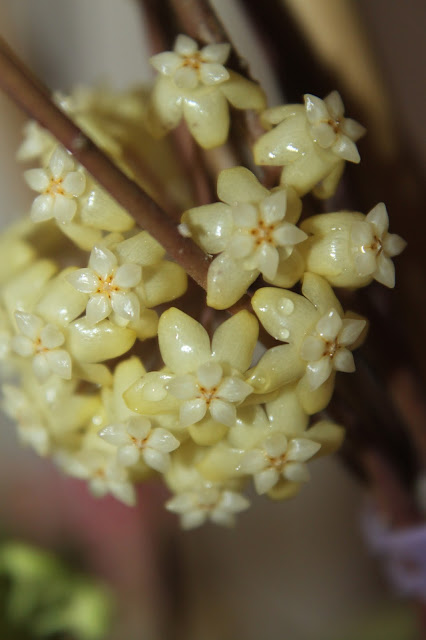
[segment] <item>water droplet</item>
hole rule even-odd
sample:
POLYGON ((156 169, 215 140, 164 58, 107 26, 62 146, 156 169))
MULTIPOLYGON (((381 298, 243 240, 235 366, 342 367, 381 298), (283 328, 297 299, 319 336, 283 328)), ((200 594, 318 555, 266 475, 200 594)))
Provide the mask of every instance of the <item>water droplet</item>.
POLYGON ((294 310, 294 303, 288 298, 284 297, 279 300, 278 307, 278 309, 281 314, 285 316, 287 316, 291 315, 294 310))
POLYGON ((290 335, 290 331, 287 329, 285 328, 280 331, 279 335, 281 339, 286 340, 288 339, 290 335))

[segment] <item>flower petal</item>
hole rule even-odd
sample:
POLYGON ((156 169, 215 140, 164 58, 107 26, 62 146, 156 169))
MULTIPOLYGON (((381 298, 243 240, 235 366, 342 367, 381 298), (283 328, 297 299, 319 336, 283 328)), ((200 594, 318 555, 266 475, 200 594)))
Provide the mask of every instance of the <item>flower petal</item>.
POLYGON ((383 249, 387 256, 392 257, 399 255, 406 247, 407 243, 402 237, 396 234, 392 234, 386 233, 382 241, 383 249))
POLYGON ((53 153, 50 159, 49 163, 49 167, 55 180, 62 177, 65 173, 73 170, 74 166, 74 162, 70 153, 62 146, 58 146, 53 153))
POLYGON ((324 340, 317 336, 307 336, 303 342, 302 347, 300 353, 302 359, 308 361, 314 361, 318 360, 323 356, 325 349, 325 345, 324 340))
POLYGON ((44 326, 40 333, 40 337, 42 346, 48 349, 55 349, 63 344, 65 340, 63 333, 55 326, 51 324, 46 324, 48 325, 44 326))
POLYGON ((332 118, 336 120, 340 120, 344 114, 344 105, 340 95, 338 91, 334 90, 324 98, 324 102, 327 107, 328 111, 332 118))
POLYGON ((194 398, 196 399, 188 400, 184 401, 180 408, 180 412, 179 417, 181 426, 184 427, 194 424, 198 422, 205 416, 207 409, 206 402, 204 398, 194 398))
POLYGON ((222 93, 217 89, 203 93, 197 94, 196 98, 185 100, 183 106, 183 114, 189 129, 194 138, 203 148, 208 149, 222 145, 226 141, 228 134, 230 121, 228 104, 222 93))
POLYGON ((207 86, 211 85, 215 85, 225 81, 229 79, 229 73, 225 67, 221 64, 217 63, 208 63, 201 64, 200 71, 200 77, 203 84, 207 86))
POLYGON ((324 101, 317 97, 311 94, 305 94, 304 97, 306 115, 309 123, 314 124, 318 121, 323 119, 328 120, 329 114, 327 107, 324 101))
POLYGON ((327 356, 323 356, 319 361, 311 362, 307 365, 306 374, 308 381, 311 390, 316 390, 329 378, 332 371, 332 366, 330 358, 327 356))
POLYGON ((197 384, 193 375, 188 374, 186 375, 178 376, 171 380, 167 385, 167 390, 175 397, 182 400, 187 400, 195 398, 199 393, 199 389, 197 384))
POLYGON ((170 456, 166 453, 150 447, 145 447, 142 452, 142 456, 146 464, 155 470, 161 473, 165 473, 169 469, 170 465, 170 456))
POLYGON ((90 256, 89 263, 89 268, 91 268, 105 280, 111 273, 115 267, 117 263, 117 259, 115 255, 110 250, 105 247, 98 245, 96 245, 93 249, 90 256))
POLYGON ((355 367, 354 359, 352 353, 348 349, 344 348, 339 348, 333 359, 333 363, 334 367, 337 371, 350 372, 354 372, 356 368, 355 367))
POLYGON ((67 275, 66 280, 77 290, 83 293, 91 294, 95 292, 99 286, 100 282, 98 277, 93 270, 88 268, 79 269, 67 275))
POLYGON ((355 163, 360 163, 360 156, 356 145, 348 136, 340 134, 332 147, 332 151, 337 155, 343 159, 355 163))
POLYGON ((373 275, 375 280, 381 283, 390 288, 393 288, 395 285, 395 268, 391 259, 389 258, 382 252, 377 258, 377 268, 373 275))
POLYGON ((66 224, 70 222, 73 218, 76 212, 77 208, 77 204, 74 199, 70 199, 62 195, 58 194, 54 196, 53 201, 52 211, 53 215, 59 223, 66 224))
POLYGON ((221 367, 217 362, 210 361, 200 366, 197 371, 197 377, 200 384, 207 389, 210 389, 218 386, 222 379, 223 372, 221 367))
POLYGON ((178 439, 169 431, 161 427, 159 427, 154 429, 149 437, 148 443, 150 448, 155 449, 164 453, 169 453, 173 451, 179 447, 180 443, 178 439))
POLYGON ((67 380, 70 380, 72 376, 72 363, 70 355, 67 351, 58 349, 54 349, 56 350, 48 351, 45 355, 51 372, 60 377, 67 380))
POLYGON ((310 476, 309 472, 307 468, 306 464, 298 462, 289 462, 284 466, 283 473, 284 477, 292 482, 298 482, 296 483, 305 482, 309 480, 310 476))
POLYGON ((87 304, 86 311, 86 318, 89 325, 94 325, 100 322, 109 316, 112 310, 111 306, 111 302, 106 294, 94 294, 89 300, 87 304))
POLYGON ((174 52, 169 51, 165 51, 151 57, 149 61, 154 68, 158 71, 164 75, 168 76, 172 76, 175 72, 182 64, 182 57, 174 52))
POLYGON ((222 170, 218 177, 217 191, 219 199, 229 205, 234 205, 237 203, 255 203, 259 202, 269 195, 269 191, 261 185, 253 173, 244 167, 233 167, 233 168, 222 170))
POLYGON ((388 230, 389 224, 389 220, 387 210, 385 204, 382 202, 376 205, 366 216, 366 221, 372 224, 376 230, 379 237, 382 237, 384 233, 388 230))
POLYGON ((286 455, 286 459, 289 461, 305 462, 312 457, 318 452, 321 447, 319 443, 307 438, 293 438, 289 443, 286 455))
POLYGON ((190 56, 198 51, 198 46, 196 41, 188 36, 183 34, 179 34, 176 39, 174 45, 174 51, 181 56, 190 56))
POLYGON ((259 274, 259 269, 246 270, 241 268, 241 263, 233 258, 231 254, 225 251, 213 260, 208 269, 207 290, 207 305, 216 309, 224 309, 228 308, 237 302, 245 293, 248 287, 252 284, 259 274))
POLYGON ((48 175, 46 171, 42 169, 31 169, 24 172, 24 178, 30 188, 40 193, 44 191, 49 185, 50 180, 48 175))
POLYGON ((279 432, 274 432, 265 439, 264 446, 266 452, 270 458, 277 458, 281 456, 286 452, 288 443, 286 437, 283 433, 279 432))
POLYGON ((364 329, 366 325, 366 321, 361 319, 347 319, 343 319, 342 328, 339 333, 338 338, 339 345, 345 346, 349 346, 353 344, 358 338, 364 329))
POLYGON ((111 292, 111 306, 115 313, 120 317, 126 320, 135 320, 139 318, 140 314, 140 303, 136 294, 132 292, 117 291, 119 292, 111 292))
POLYGON ((259 472, 254 475, 254 483, 256 491, 259 495, 266 493, 273 487, 276 485, 279 479, 279 473, 276 469, 272 468, 268 468, 264 470, 259 472))
POLYGON ((377 268, 377 253, 371 250, 366 251, 361 253, 357 253, 355 257, 355 263, 357 274, 360 276, 368 276, 373 275, 377 268))
POLYGON ((75 171, 67 174, 63 181, 62 185, 66 193, 70 194, 75 197, 79 196, 84 192, 86 184, 86 179, 85 174, 81 171, 75 171))
POLYGON ((212 354, 215 360, 220 363, 228 363, 234 368, 241 372, 245 372, 250 365, 253 357, 253 353, 257 343, 259 329, 257 320, 252 314, 245 310, 239 312, 221 324, 216 330, 212 340, 212 354))
POLYGON ((176 70, 173 76, 173 80, 177 87, 181 88, 179 89, 191 90, 195 89, 198 85, 199 81, 199 75, 197 70, 193 68, 189 67, 181 67, 176 70))
POLYGON ((43 321, 39 317, 32 314, 26 313, 22 311, 15 311, 14 317, 19 331, 25 336, 29 338, 34 341, 38 338, 42 329, 44 325, 43 321))
POLYGON ((50 194, 37 196, 32 204, 30 216, 32 221, 37 223, 51 219, 53 216, 53 209, 54 199, 50 194))
POLYGON ((191 317, 176 308, 171 308, 162 314, 159 321, 158 332, 159 345, 162 357, 165 363, 172 371, 180 373, 187 373, 196 371, 198 367, 209 359, 211 354, 210 347, 210 339, 205 329, 191 317))
POLYGON ((334 340, 337 336, 342 327, 342 319, 340 315, 337 310, 333 308, 328 311, 325 315, 320 318, 316 325, 316 330, 320 336, 326 340, 334 340))
POLYGON ((233 427, 236 422, 236 409, 234 405, 214 397, 210 404, 210 413, 214 420, 229 427, 233 427))
POLYGON ((245 453, 241 461, 241 471, 245 474, 253 474, 258 473, 264 469, 265 469, 267 465, 267 461, 263 451, 259 449, 254 449, 245 453))
POLYGON ((253 388, 242 380, 234 376, 225 378, 219 387, 217 394, 218 398, 234 403, 241 403, 253 392, 253 388))
POLYGON ((262 218, 266 224, 272 224, 281 220, 285 217, 287 205, 287 194, 285 189, 279 189, 272 193, 261 201, 260 205, 260 209, 262 213, 262 218))
POLYGON ((220 43, 216 44, 211 44, 206 46, 202 48, 201 53, 201 57, 203 61, 209 62, 213 62, 221 64, 221 65, 225 63, 228 58, 230 53, 231 47, 229 43, 220 43))

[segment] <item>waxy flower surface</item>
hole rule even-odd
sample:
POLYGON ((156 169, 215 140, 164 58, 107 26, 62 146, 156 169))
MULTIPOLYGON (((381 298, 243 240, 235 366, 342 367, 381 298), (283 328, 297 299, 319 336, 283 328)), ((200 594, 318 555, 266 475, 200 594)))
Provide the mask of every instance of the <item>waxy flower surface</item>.
POLYGON ((82 170, 76 170, 76 164, 71 155, 62 147, 58 146, 53 152, 49 161, 48 167, 44 169, 31 169, 25 172, 24 176, 29 186, 41 194, 35 198, 31 210, 31 217, 34 222, 40 222, 54 218, 60 223, 70 223, 77 211, 77 198, 85 191, 86 179, 82 170))
POLYGON ((244 375, 250 365, 257 340, 258 326, 256 319, 248 312, 242 311, 223 323, 216 331, 211 342, 208 333, 199 323, 178 309, 172 308, 162 314, 159 324, 158 333, 161 356, 169 373, 165 380, 160 377, 144 377, 125 394, 126 400, 131 409, 143 414, 158 413, 165 411, 178 412, 181 426, 201 425, 212 418, 215 423, 232 427, 236 422, 237 409, 252 392, 252 387, 244 381, 244 375), (159 400, 145 401, 143 392, 144 384, 149 385, 149 396, 159 400))
POLYGON ((223 144, 226 140, 230 125, 228 101, 236 108, 262 110, 265 106, 265 95, 258 85, 227 69, 223 66, 229 56, 230 48, 229 44, 214 44, 208 45, 199 50, 196 42, 187 36, 179 34, 173 51, 163 52, 152 57, 151 63, 160 73, 153 88, 148 116, 148 127, 154 135, 159 136, 176 127, 183 116, 195 140, 204 148, 211 148, 223 144))
POLYGON ((208 253, 220 253, 209 266, 207 289, 209 306, 220 309, 230 307, 244 294, 248 286, 261 274, 269 282, 278 286, 293 286, 303 273, 303 261, 296 247, 308 237, 295 225, 301 213, 301 202, 294 192, 281 189, 269 191, 261 185, 252 173, 243 167, 223 170, 218 179, 218 194, 222 202, 195 208, 184 213, 182 223, 196 242, 208 253))
POLYGON ((191 529, 202 525, 208 520, 216 524, 231 527, 235 525, 235 516, 242 511, 247 509, 250 504, 247 498, 236 492, 231 490, 206 484, 205 486, 196 490, 183 492, 170 499, 165 505, 168 510, 172 512, 180 515, 181 524, 184 529, 191 529))
POLYGON ((365 128, 353 119, 344 117, 344 106, 340 95, 337 91, 333 91, 322 100, 310 94, 304 95, 306 115, 309 124, 308 128, 313 139, 322 149, 329 149, 344 160, 359 163, 360 157, 355 142, 365 134, 365 128))
POLYGON ((117 447, 117 462, 124 466, 131 466, 137 463, 141 457, 148 466, 162 473, 166 472, 170 465, 170 458, 169 454, 179 446, 179 442, 170 431, 161 427, 153 427, 150 420, 142 416, 133 416, 123 423, 113 424, 104 427, 99 434, 104 440, 117 447))
POLYGON ((310 414, 322 409, 328 404, 334 387, 334 371, 338 370, 350 372, 354 370, 354 363, 350 351, 356 347, 366 324, 364 319, 348 317, 344 315, 342 308, 328 283, 317 275, 305 273, 302 290, 303 296, 290 291, 284 291, 272 288, 259 289, 253 297, 252 302, 256 314, 267 331, 278 340, 285 340, 287 344, 268 350, 251 372, 248 382, 261 392, 268 391, 298 380, 297 392, 304 408, 310 414))
POLYGON ((64 334, 54 325, 46 323, 38 316, 20 311, 15 311, 15 318, 20 334, 12 338, 12 349, 22 357, 33 357, 32 364, 34 372, 39 379, 44 382, 52 373, 64 379, 70 379, 72 374, 72 362, 68 351, 60 348, 65 342, 64 334))

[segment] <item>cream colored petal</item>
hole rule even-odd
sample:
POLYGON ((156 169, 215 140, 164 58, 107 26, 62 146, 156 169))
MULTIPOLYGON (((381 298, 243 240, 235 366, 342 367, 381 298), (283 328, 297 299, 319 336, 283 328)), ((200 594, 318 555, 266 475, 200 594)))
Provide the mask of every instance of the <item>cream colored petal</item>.
POLYGON ((41 342, 43 346, 49 349, 55 349, 63 344, 65 340, 63 333, 59 331, 57 327, 51 324, 47 324, 46 326, 41 329, 40 336, 41 342))
POLYGON ((226 401, 241 404, 253 390, 252 387, 240 379, 234 376, 223 379, 225 380, 220 385, 216 396, 226 401))
POLYGON ((161 245, 146 231, 142 231, 117 244, 114 251, 123 265, 129 263, 142 266, 147 266, 157 264, 165 256, 165 251, 161 245))
POLYGON ((335 120, 340 120, 344 114, 344 105, 340 95, 338 91, 334 90, 324 98, 324 102, 327 107, 329 113, 335 120))
POLYGON ((18 329, 23 335, 29 338, 34 341, 38 338, 42 329, 44 325, 43 321, 37 316, 21 311, 15 311, 14 316, 18 329))
POLYGON ((205 329, 191 317, 176 308, 171 308, 163 313, 160 318, 158 330, 159 344, 162 357, 167 367, 176 372, 184 374, 195 371, 199 366, 209 359, 211 354, 210 347, 210 339, 205 329))
POLYGON ((232 237, 227 246, 227 252, 233 259, 238 260, 244 258, 248 256, 253 252, 255 245, 255 240, 253 236, 244 233, 240 234, 237 233, 232 237))
POLYGON ((218 502, 218 508, 226 511, 234 513, 238 513, 242 511, 247 509, 250 505, 248 499, 244 496, 240 494, 233 491, 224 490, 218 502))
POLYGON ((361 221, 357 221, 352 224, 350 228, 350 236, 352 245, 356 247, 362 247, 366 245, 372 245, 374 237, 373 229, 372 225, 367 222, 361 221))
POLYGON ((336 141, 337 135, 331 126, 326 122, 320 122, 310 126, 310 133, 314 141, 322 147, 322 148, 327 149, 333 145, 336 141))
POLYGON ((286 437, 283 433, 275 432, 268 436, 264 442, 265 451, 269 457, 273 458, 277 458, 281 456, 286 452, 288 443, 286 437))
POLYGON ((198 85, 199 81, 199 72, 195 69, 191 67, 181 67, 176 70, 173 76, 173 80, 176 86, 181 89, 186 90, 191 90, 195 89, 198 85))
POLYGON ((356 121, 350 118, 344 118, 340 126, 343 133, 355 142, 359 139, 364 136, 366 132, 366 128, 356 121))
POLYGON ((117 263, 117 259, 113 252, 106 248, 100 245, 96 245, 93 249, 90 256, 89 263, 89 267, 93 270, 103 278, 106 279, 111 273, 115 267, 117 263))
POLYGON ((321 447, 319 443, 307 438, 295 438, 290 441, 287 451, 286 456, 287 461, 305 462, 314 456, 318 452, 321 447))
POLYGON ((179 34, 176 39, 174 45, 174 51, 181 56, 190 56, 198 51, 198 46, 196 41, 188 36, 183 34, 179 34))
POLYGON ((150 433, 152 428, 151 421, 147 417, 143 416, 131 416, 127 422, 127 433, 135 438, 143 440, 148 437, 150 433))
POLYGON ((70 199, 64 196, 58 194, 54 197, 52 209, 52 213, 58 222, 64 224, 68 224, 73 218, 77 210, 77 204, 74 199, 70 199))
POLYGON ((290 462, 285 465, 282 474, 289 481, 298 483, 302 482, 306 482, 309 480, 310 476, 307 466, 303 463, 297 462, 290 462))
POLYGON ((197 97, 193 99, 186 98, 183 105, 183 114, 189 129, 191 133, 200 146, 207 149, 219 146, 225 143, 228 135, 230 122, 228 105, 226 99, 219 90, 212 88, 205 92, 197 94, 197 97))
POLYGON ((342 328, 339 333, 338 340, 339 344, 345 346, 349 346, 353 344, 359 337, 364 329, 366 325, 366 320, 350 319, 343 319, 342 328))
POLYGON ((220 172, 218 179, 217 189, 218 197, 224 202, 229 205, 234 205, 238 203, 256 203, 261 201, 270 194, 268 190, 261 185, 253 173, 244 167, 234 167, 220 172))
POLYGON ((22 357, 27 357, 32 356, 35 352, 35 346, 33 341, 29 338, 25 336, 20 335, 18 336, 14 336, 11 340, 11 346, 12 350, 22 357))
POLYGON ((252 314, 245 310, 243 310, 234 315, 221 324, 215 331, 212 341, 212 355, 215 360, 220 363, 228 363, 234 368, 241 372, 245 372, 250 365, 253 357, 253 353, 257 343, 259 329, 257 320, 252 314))
POLYGON ((259 362, 250 372, 246 380, 254 389, 255 393, 263 393, 275 390, 300 378, 305 371, 306 365, 300 358, 297 350, 291 345, 282 345, 268 350, 262 357, 259 362))
POLYGON ((111 293, 111 305, 114 312, 121 318, 128 320, 137 320, 140 315, 140 303, 136 294, 132 292, 125 292, 119 291, 111 293))
POLYGON ((298 244, 302 242, 308 237, 307 234, 296 226, 295 225, 284 222, 277 227, 273 232, 273 237, 275 241, 278 245, 285 246, 292 246, 298 244))
POLYGON ((306 114, 309 123, 314 124, 318 121, 323 119, 328 120, 329 116, 328 110, 326 105, 324 101, 317 97, 310 94, 305 94, 304 99, 306 114))
POLYGON ((332 151, 337 155, 343 159, 355 163, 360 163, 360 156, 357 148, 355 143, 347 136, 340 134, 332 147, 332 151))
POLYGON ((366 216, 366 221, 373 225, 379 237, 382 237, 385 232, 387 232, 389 225, 389 220, 387 210, 385 204, 382 202, 376 205, 366 216))
POLYGON ((206 402, 204 398, 195 398, 197 399, 187 400, 183 402, 180 408, 179 418, 181 427, 185 427, 194 424, 200 421, 205 416, 207 409, 206 402))
POLYGON ((260 204, 260 209, 262 213, 262 218, 266 224, 273 224, 281 220, 285 217, 287 205, 287 194, 285 189, 279 189, 263 199, 260 204))
POLYGON ((109 316, 112 309, 110 300, 106 294, 94 294, 89 300, 86 307, 86 319, 89 325, 94 325, 100 322, 109 316))
POLYGON ((223 372, 221 367, 217 362, 210 361, 200 366, 197 370, 197 377, 200 385, 208 389, 218 386, 222 379, 223 372))
POLYGON ((320 318, 316 325, 316 330, 320 336, 326 340, 334 340, 337 336, 342 327, 343 322, 341 317, 337 310, 333 308, 328 311, 325 315, 320 318))
POLYGON ((276 485, 279 479, 279 472, 273 468, 269 468, 254 474, 254 483, 256 491, 259 495, 265 494, 276 485))
POLYGON ((167 383, 167 390, 175 397, 182 400, 187 400, 195 398, 199 393, 199 389, 195 379, 193 375, 188 374, 186 375, 178 376, 167 383))
POLYGON ((207 305, 216 309, 224 309, 228 308, 237 302, 246 292, 248 287, 252 284, 259 274, 257 269, 247 270, 241 269, 241 263, 233 258, 226 250, 213 260, 208 269, 207 290, 207 305))
POLYGON ((263 451, 259 449, 254 449, 245 453, 241 461, 241 471, 245 474, 253 474, 258 473, 267 467, 267 461, 263 451))
POLYGON ((304 433, 308 425, 309 418, 301 406, 296 390, 296 384, 291 384, 280 390, 276 398, 266 403, 266 410, 269 422, 269 426, 283 433, 288 437, 293 437, 295 434, 304 433))
POLYGON ((220 90, 235 109, 252 109, 256 111, 262 111, 266 106, 266 96, 261 86, 228 69, 230 79, 220 85, 220 90))
POLYGON ((170 466, 170 456, 166 453, 157 450, 148 446, 142 450, 142 456, 146 464, 152 468, 160 473, 166 473, 170 466))
POLYGON ((271 280, 275 278, 277 272, 279 261, 279 255, 277 249, 269 244, 265 242, 263 242, 260 248, 256 253, 256 261, 259 271, 267 278, 271 280))
POLYGON ((302 359, 308 361, 314 361, 319 360, 323 356, 325 349, 325 345, 324 341, 320 338, 316 336, 309 336, 303 341, 300 354, 302 359))
POLYGON ((184 294, 187 288, 187 277, 183 268, 176 264, 168 261, 164 261, 151 267, 144 267, 143 272, 143 296, 142 300, 147 307, 153 307, 175 299, 184 294))
POLYGON ((132 444, 127 444, 120 447, 117 452, 117 463, 125 467, 134 465, 139 461, 140 453, 138 448, 132 444))
POLYGON ((175 128, 179 122, 183 114, 182 90, 177 87, 171 78, 163 76, 159 76, 154 86, 151 96, 151 102, 150 109, 148 113, 148 128, 156 137, 160 137, 165 134, 168 130, 175 128), (161 126, 158 126, 157 118, 161 126))
POLYGON ((259 218, 257 206, 250 203, 238 203, 232 207, 232 214, 234 225, 235 227, 252 228, 258 226, 258 218, 259 218))
POLYGON ((58 146, 53 153, 50 159, 49 163, 49 167, 55 180, 63 176, 67 172, 72 171, 74 167, 74 163, 71 155, 62 146, 58 146))
POLYGON ((327 455, 336 451, 342 444, 345 434, 345 430, 340 426, 332 422, 325 420, 323 420, 318 422, 308 430, 307 435, 311 441, 315 441, 322 446, 317 453, 317 456, 327 455))
POLYGON ((169 453, 173 451, 179 447, 180 443, 178 439, 169 431, 161 427, 159 427, 154 429, 149 437, 148 444, 150 448, 153 448, 164 453, 169 453))
MULTIPOLYGON (((125 428, 125 425, 121 423, 117 424, 111 424, 106 426, 99 432, 99 436, 106 441, 115 446, 120 446, 128 444, 129 438, 125 428)), ((132 449, 134 448, 132 445, 132 449)))
POLYGON ((334 367, 337 371, 350 372, 355 372, 355 366, 354 359, 352 353, 348 349, 344 348, 340 348, 335 355, 333 359, 333 363, 334 367))
POLYGON ((79 204, 81 221, 86 225, 95 229, 100 229, 112 232, 123 232, 131 229, 135 224, 133 219, 117 202, 112 199, 106 191, 86 175, 87 188, 84 194, 79 197, 79 204))
POLYGON ((288 256, 289 247, 278 247, 279 261, 278 269, 275 278, 270 281, 264 277, 265 280, 274 286, 288 289, 294 286, 301 278, 304 272, 306 271, 304 258, 297 247, 291 248, 290 246, 291 253, 289 257, 288 256))
POLYGON ((377 255, 375 251, 370 250, 366 250, 365 252, 355 254, 355 263, 357 274, 360 276, 366 276, 373 275, 377 268, 377 255))
POLYGON ((230 53, 231 47, 229 43, 221 43, 217 44, 211 44, 206 46, 202 48, 201 53, 201 60, 208 62, 215 62, 220 64, 224 64, 228 58, 230 53))
POLYGON ((34 356, 32 363, 33 371, 37 378, 41 382, 45 382, 49 378, 52 373, 51 368, 47 359, 47 353, 39 353, 34 356))
POLYGON ((390 288, 393 288, 395 285, 395 268, 391 259, 385 256, 383 252, 377 257, 377 268, 373 275, 375 280, 381 283, 390 288))
POLYGON ((185 530, 189 530, 198 527, 202 525, 206 522, 208 516, 208 512, 199 510, 195 510, 190 512, 182 514, 180 521, 181 527, 185 530))
POLYGON ((99 286, 99 279, 93 270, 88 268, 79 269, 67 275, 66 280, 78 291, 89 294, 95 292, 99 286))
POLYGON ((75 321, 69 325, 68 342, 68 348, 72 356, 78 361, 82 361, 83 363, 100 362, 112 359, 126 353, 133 345, 136 339, 136 333, 125 327, 120 327, 107 320, 92 325, 88 323, 87 318, 82 318, 75 321))
POLYGON ((403 251, 407 245, 407 243, 400 235, 394 234, 385 233, 384 237, 382 241, 383 250, 387 256, 392 257, 399 255, 403 251))
POLYGON ((215 397, 211 402, 209 407, 210 413, 214 420, 229 427, 234 427, 236 420, 236 409, 234 405, 226 401, 221 400, 215 397))
POLYGON ((46 171, 42 169, 31 169, 24 172, 24 178, 30 188, 40 193, 44 191, 48 186, 50 181, 48 175, 46 171))
POLYGON ((32 205, 30 214, 32 222, 40 222, 48 220, 53 217, 53 208, 54 200, 51 195, 41 195, 36 197, 32 205))
POLYGON ((222 64, 205 62, 207 63, 201 64, 200 71, 200 77, 203 84, 208 86, 211 85, 215 85, 223 82, 229 79, 229 73, 225 67, 222 64))
POLYGON ((177 54, 173 52, 169 51, 165 51, 153 56, 149 60, 150 64, 159 72, 167 76, 173 75, 176 70, 181 66, 182 62, 182 58, 177 54))
POLYGON ((306 371, 306 375, 311 389, 314 390, 318 389, 329 377, 332 371, 332 366, 330 358, 327 356, 323 356, 319 361, 310 362, 307 366, 306 371))
POLYGON ((231 210, 229 206, 221 203, 216 203, 197 207, 189 210, 184 213, 181 221, 189 227, 193 240, 202 247, 205 252, 215 254, 224 250, 231 235, 233 224, 231 210))
POLYGON ((86 180, 85 175, 82 171, 75 171, 67 174, 63 181, 62 185, 66 193, 76 197, 80 196, 84 192, 86 184, 86 180))
POLYGON ((334 369, 327 380, 314 391, 311 387, 306 373, 299 381, 296 388, 298 398, 303 410, 308 414, 311 415, 323 410, 327 406, 331 399, 334 390, 336 373, 334 369))
POLYGON ((71 358, 68 352, 64 350, 56 349, 55 350, 46 352, 46 359, 48 363, 50 370, 56 375, 66 380, 70 380, 72 376, 72 363, 71 358))

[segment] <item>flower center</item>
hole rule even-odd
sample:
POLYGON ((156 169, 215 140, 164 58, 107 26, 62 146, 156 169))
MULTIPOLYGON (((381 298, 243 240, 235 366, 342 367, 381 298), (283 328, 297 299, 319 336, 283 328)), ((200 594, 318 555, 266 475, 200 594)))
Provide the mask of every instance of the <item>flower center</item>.
POLYGON ((105 279, 98 275, 98 279, 99 283, 97 288, 96 293, 102 293, 106 294, 108 298, 111 298, 111 293, 117 292, 121 289, 116 285, 114 283, 113 275, 110 275, 105 279))
POLYGON ((280 456, 278 456, 274 457, 266 455, 266 457, 268 461, 270 467, 274 467, 277 471, 282 471, 283 468, 286 462, 286 453, 284 453, 280 456))
POLYGON ((335 119, 329 118, 331 119, 328 119, 327 123, 333 130, 335 134, 338 134, 340 130, 341 121, 339 119, 335 119))
POLYGON ((259 220, 257 227, 251 228, 249 232, 255 239, 255 243, 258 247, 264 242, 275 246, 275 242, 273 237, 273 233, 275 229, 275 225, 273 224, 267 225, 263 220, 259 220))
POLYGON ((142 449, 146 445, 148 438, 148 437, 142 438, 144 439, 133 437, 135 436, 130 436, 131 441, 137 448, 142 449))
POLYGON ((184 67, 188 67, 197 71, 199 71, 201 65, 201 61, 200 54, 196 53, 191 56, 186 57, 182 65, 184 67))
POLYGON ((207 406, 209 406, 211 402, 216 396, 218 390, 218 386, 213 387, 209 389, 201 385, 198 385, 199 390, 201 395, 199 396, 204 398, 206 402, 207 406))
POLYGON ((46 188, 44 193, 50 195, 54 196, 55 195, 65 195, 65 192, 63 187, 61 186, 63 182, 63 178, 59 178, 55 179, 51 176, 48 187, 46 188))
POLYGON ((40 337, 39 337, 35 340, 34 344, 35 350, 37 353, 40 353, 48 351, 48 349, 44 346, 43 345, 40 337))
POLYGON ((328 356, 332 360, 336 353, 339 348, 339 345, 336 339, 333 341, 325 341, 325 343, 324 356, 328 356))

